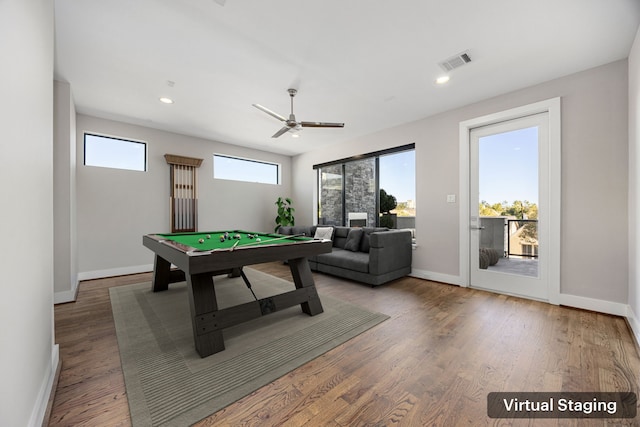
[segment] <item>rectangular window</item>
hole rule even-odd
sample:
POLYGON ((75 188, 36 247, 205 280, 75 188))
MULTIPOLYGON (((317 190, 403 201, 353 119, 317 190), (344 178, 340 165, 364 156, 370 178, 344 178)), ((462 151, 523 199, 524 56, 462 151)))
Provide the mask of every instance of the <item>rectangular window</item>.
POLYGON ((239 181, 269 184, 278 185, 280 174, 279 165, 262 161, 232 157, 224 155, 214 154, 213 160, 214 162, 213 167, 214 179, 234 180, 239 181))
POLYGON ((390 228, 415 229, 415 143, 313 166, 317 170, 318 194, 318 224, 337 225, 352 224, 350 225, 384 226, 390 228))
POLYGON ((84 138, 84 165, 89 166, 103 167, 139 171, 146 171, 146 164, 147 152, 146 154, 147 143, 136 141, 85 133, 84 138))

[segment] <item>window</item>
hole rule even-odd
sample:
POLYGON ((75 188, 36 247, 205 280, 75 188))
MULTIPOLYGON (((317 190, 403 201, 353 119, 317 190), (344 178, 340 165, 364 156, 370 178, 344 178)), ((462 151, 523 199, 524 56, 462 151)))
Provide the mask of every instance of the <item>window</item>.
POLYGON ((381 202, 380 209, 381 216, 379 225, 391 228, 415 228, 415 220, 416 212, 415 208, 416 190, 415 167, 415 150, 408 150, 381 156, 379 158, 379 188, 385 192, 387 197, 386 203, 381 202), (389 198, 396 201, 396 207, 387 212, 384 211, 388 207, 389 198))
POLYGON ((318 224, 335 225, 344 225, 348 224, 374 226, 379 225, 391 228, 415 228, 415 144, 403 146, 314 166, 318 175, 318 211, 317 216, 318 224), (397 203, 393 207, 389 207, 389 197, 397 203))
POLYGON ((214 162, 213 167, 214 179, 234 180, 239 181, 261 183, 279 185, 280 169, 278 164, 271 163, 255 160, 239 158, 216 154, 214 154, 214 162))
POLYGON ((84 165, 89 166, 103 167, 138 171, 146 171, 146 143, 118 138, 85 133, 84 138, 84 165))

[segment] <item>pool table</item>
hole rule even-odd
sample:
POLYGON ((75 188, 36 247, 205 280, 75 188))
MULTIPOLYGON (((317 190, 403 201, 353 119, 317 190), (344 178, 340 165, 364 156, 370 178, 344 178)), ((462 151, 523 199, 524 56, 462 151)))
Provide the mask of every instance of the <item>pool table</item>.
POLYGON ((324 312, 317 292, 307 258, 314 255, 331 252, 332 244, 330 240, 319 240, 304 236, 285 236, 277 234, 231 230, 219 231, 143 235, 143 245, 155 253, 152 292, 167 290, 170 283, 186 280, 187 284, 195 348, 201 358, 224 350, 223 329, 279 310, 300 304, 303 312, 312 316, 324 312), (282 260, 288 261, 296 289, 284 293, 223 309, 218 309, 215 288, 214 276, 225 274, 242 277, 249 290, 251 285, 242 271, 243 266, 282 260), (171 270, 172 263, 179 270, 171 270), (226 232, 229 238, 222 240, 226 232))

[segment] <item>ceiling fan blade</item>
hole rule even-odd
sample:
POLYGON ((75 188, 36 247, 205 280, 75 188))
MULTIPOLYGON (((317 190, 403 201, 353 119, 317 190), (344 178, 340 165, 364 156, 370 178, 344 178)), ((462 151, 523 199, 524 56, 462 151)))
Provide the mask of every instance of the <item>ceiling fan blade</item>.
POLYGON ((287 126, 286 126, 282 128, 271 137, 273 138, 277 138, 279 137, 290 130, 291 129, 287 126))
POLYGON ((302 127, 315 127, 336 128, 340 128, 344 127, 344 123, 319 122, 312 122, 302 121, 300 123, 302 127))
POLYGON ((264 112, 281 121, 286 122, 286 118, 272 111, 265 107, 258 104, 251 104, 255 107, 264 112))

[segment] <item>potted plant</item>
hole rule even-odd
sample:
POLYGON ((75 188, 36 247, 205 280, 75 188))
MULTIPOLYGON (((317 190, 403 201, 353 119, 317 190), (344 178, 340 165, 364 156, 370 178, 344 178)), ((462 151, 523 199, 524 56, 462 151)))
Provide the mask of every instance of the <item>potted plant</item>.
POLYGON ((384 189, 380 189, 380 210, 381 214, 380 222, 380 226, 390 228, 395 228, 396 221, 396 214, 392 214, 389 212, 397 207, 397 201, 395 197, 391 194, 387 194, 384 189))
POLYGON ((289 198, 285 198, 279 197, 275 203, 277 206, 277 215, 275 219, 276 225, 275 229, 276 233, 280 226, 295 226, 295 219, 293 214, 295 210, 292 206, 292 200, 289 198))

